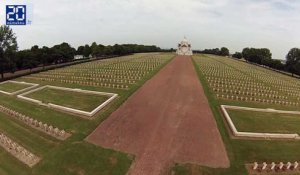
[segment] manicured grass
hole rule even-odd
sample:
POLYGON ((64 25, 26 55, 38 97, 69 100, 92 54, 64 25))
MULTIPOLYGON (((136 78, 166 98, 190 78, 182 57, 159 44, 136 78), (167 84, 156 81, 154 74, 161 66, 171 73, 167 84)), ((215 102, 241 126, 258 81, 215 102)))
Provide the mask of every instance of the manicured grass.
POLYGON ((129 90, 112 89, 75 84, 68 84, 57 82, 38 81, 19 78, 18 80, 37 83, 41 85, 50 85, 106 92, 116 93, 120 96, 110 103, 92 120, 88 120, 69 114, 53 110, 47 107, 41 106, 18 99, 16 97, 0 94, 0 105, 5 106, 43 122, 58 127, 64 129, 73 135, 65 141, 60 141, 23 125, 23 124, 6 116, 0 117, 0 129, 8 133, 10 137, 27 146, 34 152, 42 156, 42 161, 31 169, 17 160, 4 150, 0 148, 0 174, 7 175, 79 175, 79 174, 88 175, 98 174, 103 175, 125 175, 127 172, 134 158, 133 156, 127 154, 93 145, 84 141, 84 140, 92 131, 125 101, 132 94, 172 59, 173 55, 169 55, 170 59, 153 71, 145 76, 136 83, 131 85, 129 90))
POLYGON ((231 110, 227 110, 230 116, 238 131, 247 132, 251 132, 272 133, 296 133, 300 134, 300 115, 271 113, 248 111, 237 110, 233 110, 229 109, 231 110))
POLYGON ((31 85, 22 84, 10 82, 6 82, 2 84, 0 84, 0 90, 3 91, 11 93, 27 88, 31 86, 31 85))
POLYGON ((205 167, 198 166, 194 166, 190 164, 175 164, 174 169, 173 167, 172 172, 177 175, 219 175, 223 174, 230 175, 226 169, 216 169, 205 167))
POLYGON ((103 95, 88 94, 77 92, 73 92, 64 90, 48 88, 47 87, 45 88, 26 95, 26 97, 27 97, 42 101, 44 103, 50 103, 59 105, 72 108, 90 112, 107 100, 110 97, 103 95))
POLYGON ((126 172, 130 166, 134 158, 126 155, 126 154, 102 148, 89 144, 85 142, 75 142, 77 143, 65 144, 64 145, 47 156, 43 162, 31 173, 36 175, 43 174, 57 174, 61 175, 74 174, 99 175, 99 174, 108 175, 121 175, 126 174, 126 172))
POLYGON ((171 175, 246 175, 247 171, 245 168, 245 163, 258 162, 280 162, 278 161, 288 162, 299 161, 300 153, 300 141, 288 140, 290 141, 272 140, 247 140, 231 139, 229 135, 228 131, 225 125, 224 117, 223 117, 220 109, 220 105, 226 104, 227 105, 232 105, 249 107, 268 108, 288 110, 297 110, 298 107, 273 105, 271 106, 268 104, 239 101, 222 100, 216 99, 213 90, 209 86, 207 81, 204 76, 201 72, 194 58, 193 60, 195 68, 198 74, 200 80, 203 87, 218 126, 221 135, 224 143, 226 147, 227 153, 230 160, 230 168, 225 169, 221 168, 210 168, 198 165, 192 164, 175 164, 171 170, 173 174, 171 175))

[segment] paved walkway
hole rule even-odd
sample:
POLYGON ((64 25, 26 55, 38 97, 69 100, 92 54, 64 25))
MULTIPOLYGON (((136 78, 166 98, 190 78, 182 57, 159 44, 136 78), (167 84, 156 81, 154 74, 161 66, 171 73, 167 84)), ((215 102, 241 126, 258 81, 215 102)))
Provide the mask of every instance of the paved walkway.
POLYGON ((100 124, 96 130, 86 139, 90 142, 105 147, 136 155, 135 161, 132 165, 128 173, 131 175, 155 175, 166 174, 174 162, 194 163, 211 167, 229 167, 229 162, 225 148, 218 130, 212 113, 209 107, 208 102, 198 78, 190 57, 184 56, 177 56, 149 81, 148 81, 136 92, 117 110, 106 120, 100 124))

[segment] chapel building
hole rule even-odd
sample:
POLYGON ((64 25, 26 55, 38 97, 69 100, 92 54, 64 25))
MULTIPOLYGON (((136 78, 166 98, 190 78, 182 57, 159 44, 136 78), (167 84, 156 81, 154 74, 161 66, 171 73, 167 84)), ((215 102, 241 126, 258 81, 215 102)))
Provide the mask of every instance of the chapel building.
POLYGON ((191 47, 191 45, 186 38, 185 36, 184 39, 178 44, 178 48, 176 52, 177 55, 193 55, 191 47))

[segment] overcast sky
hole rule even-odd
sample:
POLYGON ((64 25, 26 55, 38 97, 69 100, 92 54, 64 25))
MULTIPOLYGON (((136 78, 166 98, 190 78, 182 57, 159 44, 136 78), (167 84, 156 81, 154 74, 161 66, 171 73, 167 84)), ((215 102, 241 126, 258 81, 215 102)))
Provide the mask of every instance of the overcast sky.
POLYGON ((279 59, 283 59, 291 47, 300 47, 300 0, 36 0, 20 1, 2 0, 0 3, 1 6, 0 13, 3 25, 5 22, 5 5, 12 4, 31 4, 33 8, 32 24, 25 26, 14 26, 13 29, 17 35, 20 49, 26 49, 36 44, 40 46, 44 45, 49 46, 63 42, 68 42, 74 47, 95 41, 99 44, 112 45, 116 43, 132 43, 157 45, 163 48, 176 48, 178 42, 185 36, 191 42, 193 49, 215 48, 225 46, 229 48, 231 52, 240 51, 245 47, 265 47, 270 48, 273 54, 273 58, 279 59))

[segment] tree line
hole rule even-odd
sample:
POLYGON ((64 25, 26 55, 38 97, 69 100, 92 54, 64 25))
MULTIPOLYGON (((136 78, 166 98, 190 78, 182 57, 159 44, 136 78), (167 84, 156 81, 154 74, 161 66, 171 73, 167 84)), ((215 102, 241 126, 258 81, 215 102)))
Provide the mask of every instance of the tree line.
MULTIPOLYGON (((94 42, 90 45, 86 44, 87 45, 80 46, 76 49, 66 42, 50 47, 45 46, 41 47, 36 45, 28 49, 18 51, 17 38, 10 27, 3 24, 0 28, 0 73, 2 79, 5 72, 13 72, 24 69, 32 69, 36 67, 69 62, 73 61, 75 55, 82 55, 86 58, 93 57, 100 57, 104 58, 108 56, 120 56, 134 53, 157 52, 174 52, 174 48, 168 49, 162 49, 156 46, 152 45, 151 46, 134 44, 124 44, 120 45, 116 44, 112 46, 107 46, 94 42)), ((300 75, 300 48, 292 48, 286 56, 286 61, 284 64, 279 60, 272 59, 272 54, 268 48, 244 48, 241 52, 237 52, 232 55, 231 56, 235 58, 240 59, 244 58, 246 61, 270 67, 275 69, 287 71, 296 74, 300 75)), ((194 53, 198 53, 211 54, 223 56, 230 56, 230 53, 228 48, 223 47, 221 48, 199 50, 194 50, 194 53)))
POLYGON ((3 74, 7 72, 14 72, 18 70, 27 69, 32 69, 39 66, 45 66, 49 65, 69 62, 73 61, 75 55, 82 55, 86 58, 93 57, 100 57, 104 58, 108 56, 119 56, 131 54, 135 53, 156 52, 162 51, 159 47, 152 45, 124 44, 120 45, 116 44, 112 46, 109 45, 107 46, 94 42, 90 45, 86 44, 87 45, 80 46, 76 49, 69 44, 65 42, 49 47, 46 46, 40 47, 36 45, 31 47, 32 48, 18 51, 17 38, 10 27, 3 24, 0 28, 0 70, 1 78, 3 78, 3 74))
POLYGON ((207 49, 201 50, 195 50, 192 52, 196 53, 211 54, 222 56, 228 56, 230 55, 229 50, 229 49, 225 47, 222 47, 220 48, 207 49))
POLYGON ((288 52, 286 56, 285 61, 281 60, 272 59, 272 55, 271 51, 267 48, 244 48, 241 52, 237 52, 231 56, 238 59, 244 58, 246 61, 269 67, 274 69, 286 71, 291 73, 294 74, 300 75, 300 48, 293 48, 288 52))
MULTIPOLYGON (((288 53, 286 56, 286 60, 285 61, 281 60, 272 59, 272 55, 271 51, 267 48, 245 48, 240 52, 235 52, 235 53, 231 55, 234 58, 241 59, 243 58, 248 62, 266 66, 275 69, 290 72, 290 73, 300 75, 300 48, 292 48, 288 53)), ((192 52, 197 53, 210 54, 222 56, 230 56, 229 48, 223 47, 221 48, 208 49, 200 50, 195 50, 192 52)))

